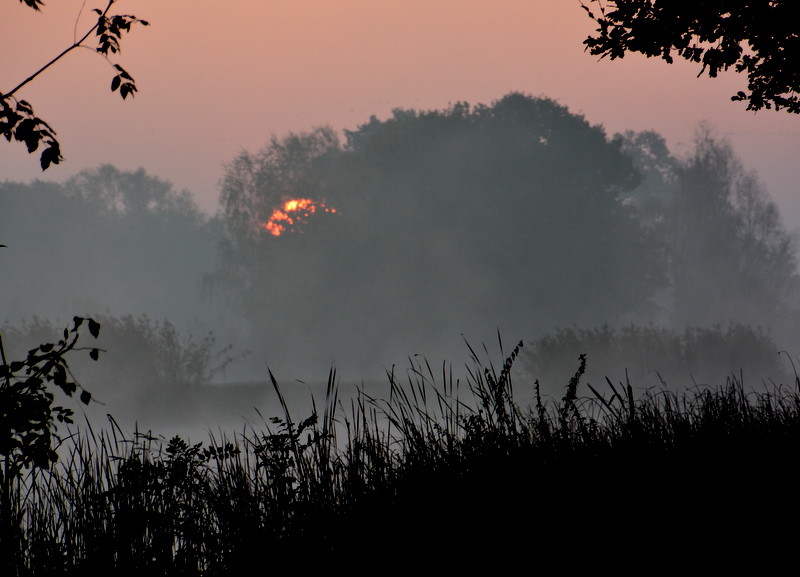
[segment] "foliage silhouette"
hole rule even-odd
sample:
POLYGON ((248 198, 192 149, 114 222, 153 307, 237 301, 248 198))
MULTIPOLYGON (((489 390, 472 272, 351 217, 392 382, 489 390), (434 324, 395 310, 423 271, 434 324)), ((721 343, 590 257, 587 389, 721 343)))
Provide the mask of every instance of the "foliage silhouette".
MULTIPOLYGON (((304 348, 307 334, 336 335, 344 325, 370 345, 352 353, 369 362, 385 353, 377 347, 391 348, 392 355, 412 341, 415 349, 429 350, 455 333, 474 334, 493 324, 524 332, 535 322, 541 330, 568 321, 592 324, 623 314, 650 310, 654 293, 663 284, 665 265, 660 239, 640 222, 636 210, 623 201, 640 179, 621 147, 622 141, 607 137, 603 129, 550 99, 512 93, 488 105, 455 104, 445 110, 395 110, 391 118, 368 123, 348 132, 342 144, 326 129, 271 140, 260 152, 241 154, 227 166, 221 192, 223 240, 218 273, 208 280, 250 322, 260 341, 295 350, 304 348), (302 234, 271 236, 260 226, 286 194, 324 200, 338 211, 335 216, 314 218, 302 234)), ((345 356, 342 339, 328 347, 333 356, 345 356)))
MULTIPOLYGON (((331 562, 356 553, 359 564, 380 566, 393 546, 415 540, 434 550, 425 563, 457 571, 482 565, 499 570, 519 568, 517 552, 534 542, 556 558, 574 555, 571 567, 596 567, 597 560, 624 541, 626 563, 652 563, 652 539, 661 542, 681 531, 700 544, 675 553, 696 563, 704 546, 715 564, 721 551, 742 546, 729 534, 776 523, 798 512, 795 500, 742 499, 742 492, 791 482, 795 474, 792 458, 800 438, 800 400, 797 389, 777 388, 771 393, 750 393, 734 378, 723 387, 679 394, 652 390, 635 397, 631 383, 590 389, 592 397, 578 394, 587 360, 583 355, 560 403, 543 403, 537 394, 535 406, 524 410, 514 399, 510 373, 521 343, 506 357, 499 371, 472 353, 474 363, 462 382, 445 363, 439 375, 425 359, 412 361, 405 380, 389 370, 390 398, 382 401, 361 393, 347 410, 339 400, 335 369, 329 373, 324 410, 297 421, 292 418, 275 379, 270 375, 285 415, 271 419, 265 431, 246 430, 232 439, 211 437, 206 446, 176 437, 163 444, 150 434, 125 435, 112 422, 111 432, 77 432, 67 443, 71 453, 52 470, 27 479, 24 521, 13 545, 20 551, 11 567, 21 575, 139 574, 217 576, 242 574, 266 559, 275 571, 330 569, 331 562), (587 517, 603 520, 600 530, 587 530, 578 555, 572 535, 587 525, 587 517), (436 527, 420 536, 420 525, 436 527)), ((780 532, 766 531, 762 540, 774 543, 780 532)))
POLYGON ((731 320, 731 311, 737 311, 735 321, 789 329, 798 310, 797 291, 800 282, 796 252, 797 236, 785 229, 778 208, 753 170, 745 168, 728 140, 721 137, 706 123, 698 123, 691 146, 685 154, 677 156, 670 152, 661 136, 653 132, 626 132, 623 136, 623 150, 633 158, 635 167, 643 174, 643 183, 629 194, 628 201, 639 210, 645 223, 664 239, 668 264, 668 282, 662 295, 665 316, 673 326, 725 324, 731 320))
MULTIPOLYGON (((198 338, 191 334, 181 334, 169 320, 156 321, 145 316, 124 315, 117 317, 106 314, 93 317, 103 325, 103 334, 96 345, 104 351, 104 362, 87 374, 87 361, 79 358, 72 362, 74 370, 86 374, 85 381, 95 392, 94 398, 102 402, 131 407, 147 395, 175 393, 169 397, 179 399, 184 394, 190 394, 190 388, 209 384, 216 376, 225 372, 226 367, 246 354, 234 354, 232 345, 218 346, 212 330, 198 338)), ((56 324, 47 319, 36 317, 24 320, 18 325, 0 324, 0 330, 13 344, 6 347, 17 354, 31 343, 41 342, 54 332, 56 324)), ((187 399, 185 404, 191 407, 192 401, 187 399)))
POLYGON ((93 169, 84 170, 62 183, 36 181, 25 184, 8 182, 0 184, 0 227, 3 243, 12 245, 13 250, 3 249, 3 264, 11 269, 26 270, 26 275, 4 275, 0 280, 0 293, 4 295, 0 316, 17 326, 23 318, 69 319, 75 314, 94 316, 110 311, 117 316, 144 311, 152 318, 167 318, 182 331, 200 332, 194 321, 202 304, 202 273, 213 267, 216 236, 215 220, 202 213, 193 202, 189 192, 175 189, 170 182, 154 177, 142 169, 123 171, 108 164, 93 169), (47 282, 50 274, 59 277, 59 283, 47 282))
POLYGON ((615 379, 628 378, 642 386, 668 387, 672 390, 697 383, 717 382, 732 374, 761 379, 767 382, 791 382, 791 373, 778 356, 778 347, 770 336, 760 329, 732 322, 726 328, 719 325, 710 327, 688 326, 681 331, 650 325, 631 324, 616 329, 607 325, 590 329, 577 328, 560 328, 553 333, 530 341, 521 363, 528 375, 534 375, 548 395, 552 395, 568 375, 571 362, 579 353, 586 353, 592 361, 586 379, 592 383, 604 382, 605 376, 615 379))
POLYGON ((638 52, 649 57, 660 56, 669 63, 673 63, 673 53, 689 61, 703 64, 698 76, 707 71, 710 77, 716 77, 719 71, 733 67, 739 73, 746 72, 748 77, 748 92, 740 91, 730 99, 748 102, 747 109, 756 111, 765 108, 785 109, 791 113, 800 113, 800 77, 797 73, 797 63, 800 58, 800 49, 794 15, 795 3, 790 0, 731 1, 708 3, 661 0, 588 0, 589 5, 596 4, 599 12, 595 13, 582 1, 582 6, 598 25, 596 34, 583 41, 591 54, 612 59, 621 58, 630 52, 638 52))
MULTIPOLYGON (((62 338, 57 344, 47 343, 30 350, 24 360, 8 362, 1 336, 0 344, 0 458, 2 466, 0 471, 0 563, 13 569, 18 561, 16 548, 10 547, 19 531, 23 512, 19 505, 21 477, 24 469, 49 469, 58 458, 53 440, 60 441, 55 432, 57 428, 56 423, 72 424, 72 409, 52 405, 55 397, 51 389, 56 387, 70 397, 80 389, 80 401, 88 406, 92 395, 73 380, 65 355, 76 348, 79 337, 78 331, 85 321, 93 338, 99 337, 100 325, 92 318, 74 317, 72 329, 64 329, 62 338)), ((100 348, 90 348, 90 358, 98 360, 100 348)))
MULTIPOLYGON (((74 38, 73 44, 67 48, 49 62, 8 92, 4 93, 0 92, 0 133, 9 141, 14 140, 25 143, 29 153, 37 152, 41 143, 44 147, 39 160, 43 171, 53 164, 58 164, 63 160, 60 144, 56 137, 56 131, 46 122, 35 115, 32 105, 24 100, 17 100, 14 95, 22 88, 41 74, 75 48, 82 47, 93 32, 98 38, 95 51, 108 60, 109 53, 114 54, 120 52, 120 41, 124 33, 130 32, 131 26, 137 24, 148 26, 148 22, 131 15, 108 14, 116 0, 109 0, 104 10, 96 9, 91 10, 98 15, 96 22, 80 39, 74 38)), ((134 80, 126 70, 118 64, 112 64, 115 70, 111 85, 111 92, 118 91, 124 100, 129 95, 133 96, 137 90, 134 80)), ((20 0, 36 11, 40 10, 39 6, 44 4, 39 0, 20 0)))

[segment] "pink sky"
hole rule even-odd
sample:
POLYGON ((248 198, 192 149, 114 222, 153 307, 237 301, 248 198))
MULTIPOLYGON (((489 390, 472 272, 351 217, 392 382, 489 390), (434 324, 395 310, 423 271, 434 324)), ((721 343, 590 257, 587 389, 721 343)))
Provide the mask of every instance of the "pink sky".
MULTIPOLYGON (((394 108, 440 109, 458 101, 488 104, 512 90, 554 98, 612 134, 617 131, 654 129, 664 135, 674 151, 690 140, 697 122, 705 119, 730 140, 746 165, 757 170, 791 227, 800 226, 800 161, 800 116, 766 110, 755 115, 728 97, 745 86, 746 78, 731 72, 715 80, 696 78, 699 68, 682 62, 672 65, 635 56, 603 62, 583 51, 582 41, 595 28, 576 0, 289 0, 266 2, 261 0, 119 0, 115 9, 152 22, 149 28, 136 28, 124 40, 118 61, 136 80, 140 93, 124 102, 108 90, 114 69, 90 50, 77 50, 17 94, 34 105, 36 113, 56 128, 66 161, 42 174, 36 156, 27 154, 21 144, 0 142, 0 180, 27 181, 36 178, 62 180, 85 168, 109 162, 122 169, 142 168, 194 193, 202 209, 215 209, 223 164, 243 149, 256 150, 271 138, 328 124, 337 129, 354 128, 373 114, 384 120, 394 108)), ((49 0, 40 14, 13 0, 3 0, 0 9, 0 90, 9 90, 70 44, 82 0, 49 0)), ((84 31, 91 20, 88 11, 105 3, 88 0, 77 29, 84 31)))

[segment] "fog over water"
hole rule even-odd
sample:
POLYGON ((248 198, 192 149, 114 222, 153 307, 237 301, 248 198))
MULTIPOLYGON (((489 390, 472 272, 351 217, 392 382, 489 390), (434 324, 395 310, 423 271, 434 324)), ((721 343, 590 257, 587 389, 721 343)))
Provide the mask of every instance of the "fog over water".
POLYGON ((219 426, 229 430, 281 413, 266 370, 271 369, 293 409, 309 412, 311 394, 321 406, 328 371, 335 366, 348 399, 359 384, 376 396, 389 395, 387 371, 405 382, 410 364, 429 362, 438 380, 445 360, 463 382, 471 365, 468 342, 481 357, 500 367, 499 330, 506 355, 520 339, 525 343, 514 372, 523 406, 537 378, 545 394, 556 398, 578 366, 578 354, 588 353, 587 381, 595 385, 629 378, 635 387, 721 385, 732 370, 754 386, 791 380, 786 354, 800 351, 792 337, 800 305, 795 240, 761 181, 713 126, 698 124, 694 141, 679 153, 669 150, 663 137, 655 132, 605 133, 601 119, 590 119, 551 99, 512 92, 492 102, 456 104, 441 110, 396 109, 388 118, 369 117, 342 133, 326 127, 274 136, 262 146, 226 159, 217 213, 200 212, 192 196, 144 168, 130 172, 106 164, 76 174, 66 182, 0 182, 0 257, 6 272, 0 279, 2 334, 7 354, 17 359, 30 347, 56 339, 74 315, 92 316, 102 324, 99 362, 74 353, 73 374, 98 400, 87 409, 97 419, 110 412, 129 428, 133 422, 156 429, 171 422, 187 432, 219 426))

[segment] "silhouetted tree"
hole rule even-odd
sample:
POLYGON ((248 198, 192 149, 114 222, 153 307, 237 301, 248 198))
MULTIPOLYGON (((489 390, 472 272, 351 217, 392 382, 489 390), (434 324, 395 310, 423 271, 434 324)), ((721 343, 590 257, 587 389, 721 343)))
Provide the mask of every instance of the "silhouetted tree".
POLYGON ((675 197, 677 187, 679 183, 677 174, 678 160, 672 156, 663 137, 655 131, 645 131, 639 132, 627 131, 620 136, 623 138, 622 151, 633 159, 635 168, 642 174, 643 179, 628 195, 626 200, 639 211, 642 221, 650 227, 663 228, 666 214, 675 197))
POLYGON ((191 194, 188 190, 176 191, 171 183, 147 174, 143 168, 133 171, 121 171, 112 165, 106 164, 94 169, 87 169, 68 179, 64 186, 67 196, 80 198, 92 205, 94 210, 105 216, 124 216, 132 218, 139 218, 147 215, 151 217, 178 218, 190 221, 202 222, 205 218, 195 204, 191 194))
POLYGON ((0 183, 0 229, 10 249, 4 249, 3 264, 11 270, 25 270, 25 275, 4 275, 0 280, 0 291, 3 295, 2 316, 18 320, 19 315, 39 315, 50 319, 67 318, 75 312, 101 314, 110 309, 116 314, 146 312, 159 318, 167 316, 183 329, 182 319, 197 315, 201 294, 201 273, 214 267, 215 223, 199 211, 187 191, 176 191, 170 183, 147 174, 144 170, 124 171, 106 165, 79 173, 63 184, 36 181, 30 184, 0 183))
MULTIPOLYGON (((638 176, 620 149, 620 142, 608 141, 603 130, 551 100, 510 93, 490 107, 457 104, 445 111, 420 112, 398 111, 378 133, 375 128, 363 155, 369 190, 383 191, 369 202, 381 230, 392 230, 398 265, 443 272, 429 277, 431 293, 450 276, 446 262, 458 262, 466 275, 495 287, 487 293, 512 302, 548 303, 548 312, 559 318, 565 311, 607 319, 644 305, 651 295, 661 271, 656 242, 640 225, 635 211, 621 203, 625 193, 638 183, 638 176), (418 247, 436 247, 420 258, 418 247)), ((471 305, 482 311, 495 307, 491 299, 480 298, 471 305)), ((362 135, 349 133, 349 139, 356 142, 362 135)))
POLYGON ((588 4, 596 4, 599 12, 594 12, 585 4, 581 3, 598 25, 597 34, 584 41, 591 54, 619 58, 630 52, 637 52, 650 57, 659 56, 671 64, 675 53, 686 60, 703 64, 699 76, 707 71, 710 77, 716 77, 719 71, 733 67, 738 72, 747 72, 749 92, 740 91, 731 98, 735 101, 748 101, 748 111, 774 107, 794 113, 800 112, 798 62, 800 58, 800 39, 797 32, 795 3, 788 0, 728 0, 713 2, 684 2, 672 0, 589 0, 588 4))
MULTIPOLYGON (((22 88, 74 49, 83 46, 93 33, 99 38, 95 51, 108 59, 109 53, 114 54, 120 52, 120 43, 123 33, 129 32, 132 25, 137 24, 148 26, 148 22, 131 15, 108 14, 116 0, 109 0, 104 10, 95 9, 91 11, 97 14, 97 22, 79 39, 75 37, 72 44, 44 66, 6 93, 0 92, 0 133, 9 141, 13 139, 26 144, 29 154, 38 151, 40 144, 45 146, 40 157, 41 166, 44 171, 52 164, 58 164, 63 160, 56 132, 46 122, 35 115, 31 104, 24 100, 18 100, 14 95, 22 88)), ((119 64, 112 64, 117 74, 112 78, 111 91, 118 91, 124 100, 129 95, 133 96, 137 90, 134 80, 119 64)), ((28 6, 38 11, 43 3, 39 0, 20 0, 28 6)))
POLYGON ((259 245, 270 239, 264 235, 263 225, 268 222, 274 210, 280 207, 285 200, 296 198, 319 197, 323 183, 323 178, 319 170, 320 159, 340 150, 339 140, 335 132, 329 127, 323 127, 304 134, 290 134, 281 140, 273 136, 268 144, 256 153, 243 151, 232 161, 226 164, 221 186, 220 204, 224 217, 226 240, 239 250, 244 250, 250 245, 259 245))
POLYGON ((273 141, 256 156, 244 153, 229 165, 222 186, 223 217, 227 234, 222 272, 236 262, 246 280, 232 284, 248 321, 264 327, 264 340, 300 348, 309 334, 334 340, 331 351, 344 343, 334 336, 345 326, 359 336, 352 342, 368 360, 377 347, 392 345, 416 350, 459 334, 500 325, 514 331, 575 321, 598 322, 651 307, 653 294, 663 281, 665 265, 657 236, 641 224, 637 211, 624 200, 640 178, 617 140, 609 140, 603 130, 551 100, 513 93, 488 106, 459 103, 441 111, 396 110, 388 121, 372 120, 346 135, 344 148, 326 129, 273 141), (302 234, 271 236, 260 224, 286 195, 324 199, 338 211, 334 218, 314 219, 302 234))
POLYGON ((728 142, 717 137, 708 125, 700 123, 691 149, 685 157, 677 158, 670 153, 661 137, 654 132, 626 133, 623 149, 630 154, 644 177, 642 185, 630 193, 630 203, 640 208, 645 218, 665 240, 668 247, 672 293, 668 307, 671 319, 676 323, 705 324, 734 320, 767 324, 781 324, 788 310, 797 309, 795 293, 798 286, 795 237, 784 229, 778 209, 753 171, 746 170, 728 142))
POLYGON ((726 321, 732 318, 766 323, 778 319, 790 296, 791 289, 797 287, 797 269, 794 238, 782 227, 777 208, 769 198, 753 172, 745 170, 728 142, 716 138, 706 125, 701 125, 695 137, 693 151, 681 162, 679 170, 680 184, 674 208, 675 236, 673 267, 676 290, 676 312, 685 319, 696 323, 726 321))

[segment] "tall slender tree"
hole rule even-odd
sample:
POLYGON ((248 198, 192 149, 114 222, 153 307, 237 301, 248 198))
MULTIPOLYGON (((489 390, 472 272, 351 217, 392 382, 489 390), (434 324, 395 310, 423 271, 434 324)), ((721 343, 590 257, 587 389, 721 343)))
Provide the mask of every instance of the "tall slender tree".
POLYGON ((682 157, 673 156, 657 133, 625 133, 623 149, 632 156, 637 167, 644 175, 643 184, 631 192, 629 202, 641 210, 644 218, 667 241, 671 295, 665 304, 674 323, 704 324, 734 320, 767 324, 781 324, 788 311, 797 309, 798 273, 796 255, 796 238, 784 228, 778 209, 754 172, 744 167, 729 142, 718 137, 709 125, 702 123, 698 125, 690 151, 682 157))

